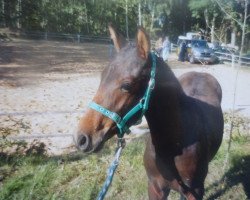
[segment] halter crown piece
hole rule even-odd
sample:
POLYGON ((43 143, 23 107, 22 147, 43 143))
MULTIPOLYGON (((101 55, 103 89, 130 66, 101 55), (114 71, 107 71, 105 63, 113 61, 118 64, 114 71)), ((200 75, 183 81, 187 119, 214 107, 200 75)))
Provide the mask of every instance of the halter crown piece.
POLYGON ((117 134, 119 139, 122 139, 125 133, 129 134, 130 132, 129 128, 127 125, 128 120, 134 116, 137 113, 141 111, 141 115, 138 120, 130 126, 140 124, 143 116, 148 109, 149 102, 152 91, 154 89, 155 83, 156 63, 156 56, 154 53, 150 53, 150 54, 152 58, 152 64, 151 68, 150 79, 148 83, 148 86, 144 94, 144 95, 136 105, 124 115, 124 117, 119 116, 117 113, 111 111, 96 103, 92 101, 89 105, 90 108, 104 115, 114 121, 119 131, 117 134))

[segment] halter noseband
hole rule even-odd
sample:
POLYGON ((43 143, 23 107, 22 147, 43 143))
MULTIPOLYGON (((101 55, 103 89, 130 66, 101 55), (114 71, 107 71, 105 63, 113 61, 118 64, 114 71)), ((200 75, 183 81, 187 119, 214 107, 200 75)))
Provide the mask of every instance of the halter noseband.
POLYGON ((119 130, 119 133, 117 133, 119 139, 122 139, 125 133, 130 133, 129 127, 126 124, 130 118, 140 111, 141 111, 141 115, 138 120, 130 126, 140 124, 143 116, 148 109, 149 102, 152 91, 154 89, 155 83, 156 63, 156 56, 154 53, 150 53, 150 54, 152 58, 152 64, 150 76, 150 80, 149 80, 147 89, 146 90, 144 95, 136 105, 130 110, 127 113, 123 118, 121 117, 116 113, 111 111, 92 101, 89 105, 90 108, 104 115, 114 121, 119 130))

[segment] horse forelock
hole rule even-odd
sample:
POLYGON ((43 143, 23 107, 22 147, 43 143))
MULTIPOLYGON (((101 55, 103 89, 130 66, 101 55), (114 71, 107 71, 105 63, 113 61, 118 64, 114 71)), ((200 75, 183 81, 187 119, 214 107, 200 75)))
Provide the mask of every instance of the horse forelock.
POLYGON ((105 67, 103 71, 101 76, 102 84, 109 83, 112 81, 122 79, 134 78, 138 77, 139 79, 139 76, 142 70, 146 63, 146 61, 140 58, 137 53, 137 49, 135 44, 133 43, 129 43, 126 47, 122 48, 111 61, 109 65, 105 67))

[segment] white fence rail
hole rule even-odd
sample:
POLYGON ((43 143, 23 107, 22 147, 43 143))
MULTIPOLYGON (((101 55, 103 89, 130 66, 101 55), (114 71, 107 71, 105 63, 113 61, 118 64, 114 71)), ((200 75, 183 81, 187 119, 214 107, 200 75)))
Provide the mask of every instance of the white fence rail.
POLYGON ((234 63, 240 63, 244 65, 249 65, 250 67, 250 57, 241 57, 241 59, 240 61, 239 55, 236 55, 232 53, 233 54, 227 53, 217 52, 215 51, 216 56, 221 60, 224 61, 226 61, 234 63))
POLYGON ((78 33, 74 34, 59 33, 43 32, 20 32, 16 34, 11 33, 8 35, 12 36, 16 36, 26 38, 38 39, 47 40, 61 40, 65 41, 81 43, 82 42, 98 42, 109 43, 111 42, 110 37, 98 36, 94 36, 79 34, 78 33))

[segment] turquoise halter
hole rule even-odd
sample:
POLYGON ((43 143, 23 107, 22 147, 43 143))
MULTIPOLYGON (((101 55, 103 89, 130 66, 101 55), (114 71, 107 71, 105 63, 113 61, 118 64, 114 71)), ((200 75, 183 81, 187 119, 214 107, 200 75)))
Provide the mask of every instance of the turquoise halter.
POLYGON ((121 117, 116 113, 109 110, 94 102, 89 103, 89 107, 104 115, 114 121, 119 130, 119 133, 117 133, 119 139, 122 139, 125 133, 127 133, 127 134, 131 132, 126 124, 130 118, 140 111, 141 111, 141 115, 138 121, 132 124, 131 126, 134 125, 140 124, 143 116, 148 109, 149 102, 152 91, 154 89, 155 83, 156 63, 156 56, 154 53, 150 53, 150 54, 152 58, 152 65, 151 70, 149 83, 144 95, 136 105, 129 111, 127 113, 123 118, 121 117))

